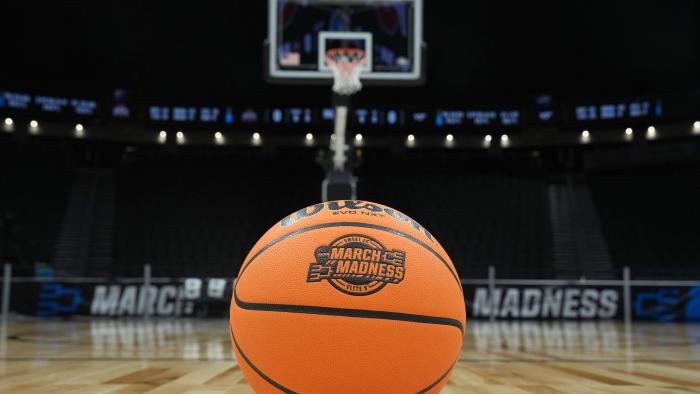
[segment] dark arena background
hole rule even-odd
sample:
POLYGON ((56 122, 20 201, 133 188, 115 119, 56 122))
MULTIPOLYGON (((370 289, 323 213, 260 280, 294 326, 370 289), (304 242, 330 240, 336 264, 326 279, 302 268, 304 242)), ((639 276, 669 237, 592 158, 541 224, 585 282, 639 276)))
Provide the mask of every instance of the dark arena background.
POLYGON ((467 309, 467 336, 446 393, 700 393, 700 135, 700 4, 695 1, 360 1, 350 0, 186 2, 174 1, 57 1, 47 2, 4 1, 0 8, 3 24, 0 64, 0 261, 4 266, 1 285, 0 393, 81 392, 252 392, 232 352, 226 320, 235 276, 256 240, 272 225, 293 212, 326 199, 375 201, 408 213, 443 244, 460 275, 467 309), (350 99, 333 92, 326 50, 350 46, 374 57, 360 76, 364 87, 350 99))

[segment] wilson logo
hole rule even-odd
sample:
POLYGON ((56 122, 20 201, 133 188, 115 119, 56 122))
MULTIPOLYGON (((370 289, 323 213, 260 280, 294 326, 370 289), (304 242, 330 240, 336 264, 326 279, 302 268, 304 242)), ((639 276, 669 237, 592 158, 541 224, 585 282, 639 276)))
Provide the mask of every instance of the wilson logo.
POLYGON ((388 284, 399 284, 405 277, 405 252, 397 250, 389 250, 378 241, 363 235, 346 235, 331 242, 328 246, 324 245, 317 248, 314 255, 316 261, 310 265, 306 282, 318 282, 326 280, 337 289, 347 294, 361 296, 375 293, 383 288, 388 284))
POLYGON ((411 227, 420 232, 428 239, 434 242, 433 236, 416 221, 404 214, 391 208, 358 200, 346 200, 342 201, 333 201, 325 203, 320 203, 300 210, 282 219, 280 223, 280 227, 287 227, 307 218, 312 217, 325 210, 329 211, 333 215, 346 215, 350 217, 354 215, 363 215, 377 217, 383 217, 387 215, 396 221, 408 223, 411 227))

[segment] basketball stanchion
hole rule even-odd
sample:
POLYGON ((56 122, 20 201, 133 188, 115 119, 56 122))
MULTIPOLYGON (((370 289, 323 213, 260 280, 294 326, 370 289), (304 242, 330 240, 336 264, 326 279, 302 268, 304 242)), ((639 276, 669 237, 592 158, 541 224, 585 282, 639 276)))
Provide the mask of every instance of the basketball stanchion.
POLYGON ((9 318, 10 300, 11 279, 12 275, 12 267, 10 263, 5 263, 4 266, 3 282, 2 291, 2 305, 0 313, 1 314, 0 318, 1 318, 3 324, 6 323, 8 316, 9 318))
POLYGON ((335 48, 327 51, 325 55, 326 62, 333 73, 334 81, 332 88, 333 94, 333 106, 335 113, 334 133, 331 139, 329 149, 332 154, 331 162, 327 169, 327 174, 322 184, 322 201, 346 199, 357 199, 357 179, 353 175, 352 164, 348 156, 349 146, 346 142, 346 135, 351 97, 362 89, 360 75, 366 62, 365 51, 357 48, 335 48))
POLYGON ((496 318, 496 307, 497 307, 495 295, 495 266, 489 266, 488 271, 488 284, 490 304, 489 307, 489 317, 491 322, 494 322, 496 318))
MULTIPOLYGON (((145 294, 149 294, 150 289, 151 285, 151 264, 145 264, 143 268, 143 290, 142 290, 145 294)), ((143 317, 147 319, 150 317, 150 311, 147 305, 144 309, 143 317)))

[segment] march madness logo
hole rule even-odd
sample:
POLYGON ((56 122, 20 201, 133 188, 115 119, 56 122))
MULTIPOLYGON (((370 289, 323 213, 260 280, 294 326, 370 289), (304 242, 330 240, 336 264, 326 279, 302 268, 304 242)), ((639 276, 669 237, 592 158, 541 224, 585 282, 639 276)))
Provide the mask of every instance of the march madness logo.
POLYGON ((341 237, 333 241, 327 246, 321 246, 316 249, 315 256, 316 262, 310 265, 306 282, 318 282, 326 280, 337 289, 349 295, 363 296, 376 293, 388 284, 398 284, 403 280, 405 272, 405 252, 394 250, 389 250, 379 242, 369 237, 362 235, 353 234, 341 237))

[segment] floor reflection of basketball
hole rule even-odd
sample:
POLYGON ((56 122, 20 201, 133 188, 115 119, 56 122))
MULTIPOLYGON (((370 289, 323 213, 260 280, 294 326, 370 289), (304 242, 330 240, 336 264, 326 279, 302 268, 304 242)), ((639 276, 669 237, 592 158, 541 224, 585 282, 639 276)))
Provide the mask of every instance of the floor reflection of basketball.
POLYGON ((459 354, 466 326, 464 300, 458 275, 445 251, 429 232, 409 217, 389 207, 363 201, 336 201, 311 206, 290 215, 271 228, 251 250, 239 273, 231 306, 230 328, 233 347, 245 375, 256 391, 313 392, 437 392, 447 381, 459 354))

